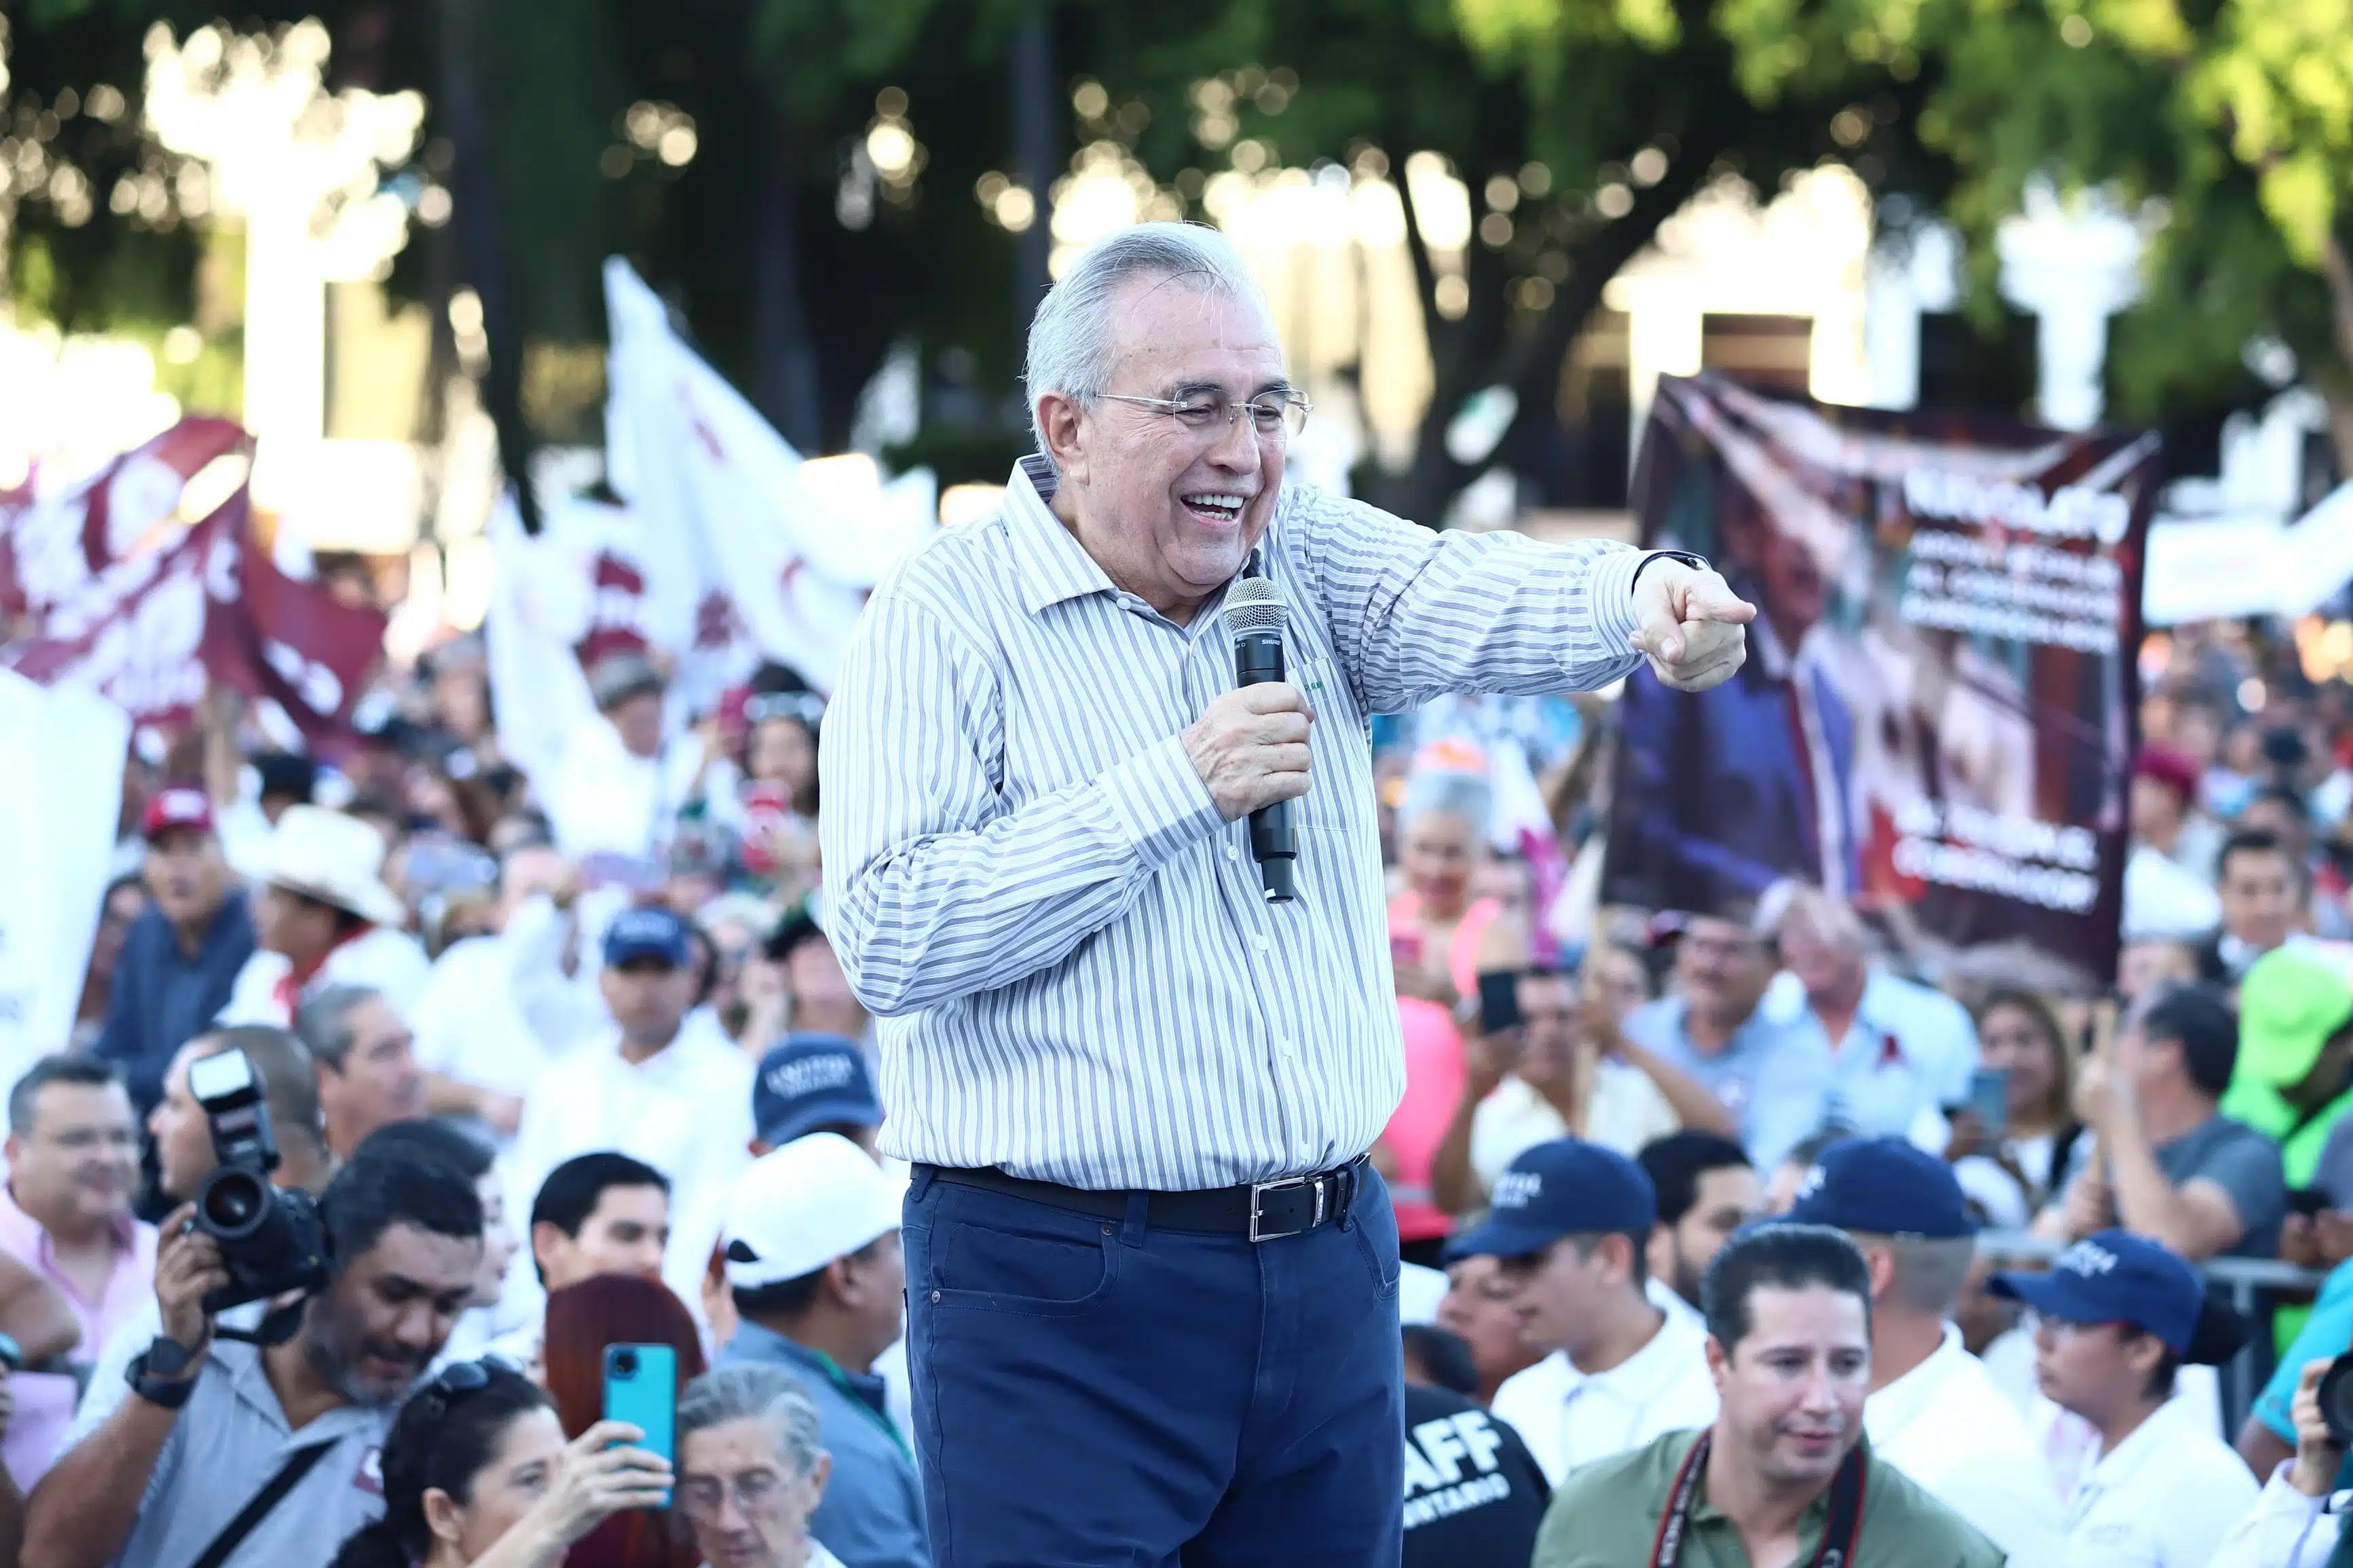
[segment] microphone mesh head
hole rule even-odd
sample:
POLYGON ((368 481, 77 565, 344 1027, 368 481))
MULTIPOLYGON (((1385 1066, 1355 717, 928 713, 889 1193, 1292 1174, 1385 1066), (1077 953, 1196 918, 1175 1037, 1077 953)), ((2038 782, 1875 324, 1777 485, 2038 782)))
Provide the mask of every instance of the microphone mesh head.
POLYGON ((1284 616, 1284 600, 1281 590, 1270 578, 1246 577, 1230 584, 1222 609, 1230 633, 1237 640, 1251 634, 1282 631, 1284 616))

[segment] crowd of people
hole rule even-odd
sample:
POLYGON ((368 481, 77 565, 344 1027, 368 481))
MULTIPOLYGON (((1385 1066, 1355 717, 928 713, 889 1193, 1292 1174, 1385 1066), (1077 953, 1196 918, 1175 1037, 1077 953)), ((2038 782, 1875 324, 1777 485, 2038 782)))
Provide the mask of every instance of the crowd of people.
MULTIPOLYGON (((121 837, 76 1034, 12 1086, 0 1220, 0 1358, 7 1361, 2 1556, 35 1568, 922 1568, 934 1560, 905 1365, 904 1166, 886 1155, 875 1031, 829 940, 816 835, 823 700, 778 667, 696 713, 644 652, 608 653, 589 672, 602 717, 550 777, 528 779, 501 755, 482 648, 453 638, 364 703, 363 733, 335 765, 262 749, 248 714, 208 702, 193 731, 132 761, 121 837), (657 1419, 613 1414, 617 1346, 663 1371, 657 1419)), ((1609 709, 1589 700, 1452 699, 1375 728, 1405 1096, 1370 1156, 1395 1199, 1403 1268, 1406 1562, 1428 1567, 1820 1563, 2266 1568, 2330 1560, 2344 1437, 2318 1387, 2353 1326, 2353 966, 2327 942, 2353 931, 2353 726, 2343 689, 2276 688, 2251 712, 2246 645, 2184 636, 2145 705, 2116 994, 2096 1001, 1943 972, 1887 914, 1805 890, 1707 915, 1595 907, 1609 709), (2316 1300, 2246 1321, 2207 1300, 2198 1266, 2229 1256, 2333 1269, 2316 1300), (2213 1367, 2262 1335, 2279 1368, 2241 1432, 2224 1432, 2213 1367)))

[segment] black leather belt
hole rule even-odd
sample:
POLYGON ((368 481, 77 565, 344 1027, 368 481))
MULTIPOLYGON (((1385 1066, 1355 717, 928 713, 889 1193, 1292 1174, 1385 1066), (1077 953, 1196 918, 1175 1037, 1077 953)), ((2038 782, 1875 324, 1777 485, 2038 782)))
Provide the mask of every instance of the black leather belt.
MULTIPOLYGON (((1366 1159, 1360 1157, 1345 1165, 1317 1174, 1219 1189, 1148 1193, 1147 1224, 1155 1229, 1244 1236, 1255 1243, 1296 1236, 1345 1218, 1358 1190, 1366 1159)), ((937 1181, 979 1188, 1105 1219, 1123 1220, 1128 1213, 1130 1194, 1081 1189, 1017 1177, 995 1168, 962 1169, 916 1165, 917 1175, 927 1172, 937 1181)))

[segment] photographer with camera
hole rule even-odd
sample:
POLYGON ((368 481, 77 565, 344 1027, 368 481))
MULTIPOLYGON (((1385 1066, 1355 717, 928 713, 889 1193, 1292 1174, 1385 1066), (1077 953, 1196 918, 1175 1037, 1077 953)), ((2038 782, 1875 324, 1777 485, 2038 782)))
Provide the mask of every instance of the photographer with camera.
POLYGON ((2342 1515, 2353 1506, 2353 1494, 2338 1489, 2348 1444, 2353 1442, 2353 1353, 2304 1363, 2292 1407, 2295 1446, 2294 1460, 2280 1464, 2268 1479, 2252 1510, 2241 1521, 2211 1560, 2211 1568, 2330 1568, 2353 1559, 2353 1537, 2342 1535, 2342 1515))
MULTIPOLYGON (((324 1142, 317 1071, 309 1053, 290 1032, 266 1026, 227 1027, 198 1037, 181 1048, 165 1075, 164 1097, 147 1121, 156 1152, 158 1190, 174 1205, 191 1201, 219 1164, 207 1113, 189 1087, 190 1075, 199 1062, 234 1051, 241 1055, 260 1081, 280 1160, 267 1179, 280 1189, 315 1194, 324 1187, 333 1166, 324 1142)), ((125 1372, 163 1330, 160 1307, 152 1289, 134 1310, 108 1334, 58 1452, 63 1453, 91 1435, 130 1394, 125 1372)), ((224 1312, 221 1326, 238 1331, 251 1331, 260 1323, 265 1303, 257 1300, 224 1312)))
POLYGON ((268 1184, 275 1143, 258 1080, 241 1052, 227 1052, 194 1064, 190 1087, 209 1115, 221 1165, 166 1223, 155 1279, 164 1331, 130 1366, 131 1397, 51 1471, 28 1502, 24 1568, 272 1568, 314 1562, 383 1510, 379 1452, 397 1405, 438 1354, 475 1285, 481 1258, 482 1207, 471 1181, 441 1163, 365 1152, 346 1164, 317 1201, 268 1184), (260 1331, 234 1340, 217 1323, 222 1310, 256 1300, 272 1303, 260 1331))

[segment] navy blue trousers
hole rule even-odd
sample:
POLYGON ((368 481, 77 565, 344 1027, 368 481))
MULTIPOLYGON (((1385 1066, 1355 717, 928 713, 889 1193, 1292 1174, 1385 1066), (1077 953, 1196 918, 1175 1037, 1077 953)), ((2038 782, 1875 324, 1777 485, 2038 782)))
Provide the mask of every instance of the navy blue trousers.
POLYGON ((903 1209, 913 1408, 935 1568, 1395 1568, 1401 1557, 1403 1406, 1398 1308, 1398 1237, 1386 1188, 1370 1172, 1346 1221, 1276 1241, 1150 1229, 1140 1196, 1119 1223, 917 1174, 903 1209))

